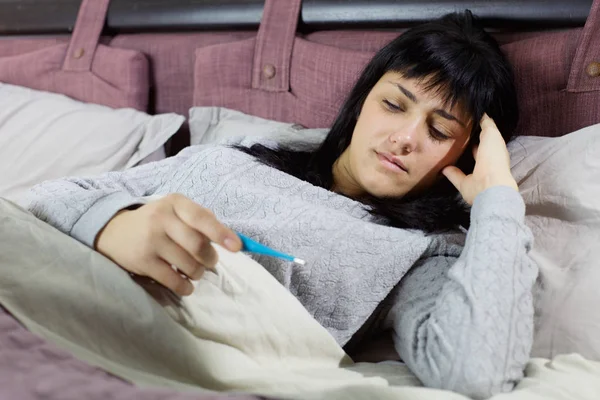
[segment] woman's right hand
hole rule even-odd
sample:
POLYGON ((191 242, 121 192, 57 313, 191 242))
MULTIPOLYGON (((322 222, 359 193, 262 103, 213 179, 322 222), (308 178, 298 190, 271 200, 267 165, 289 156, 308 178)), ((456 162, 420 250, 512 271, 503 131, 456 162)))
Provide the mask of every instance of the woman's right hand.
POLYGON ((115 215, 97 236, 95 246, 96 250, 112 260, 126 270, 137 275, 149 277, 180 295, 190 295, 193 291, 193 286, 190 280, 200 279, 206 269, 214 269, 218 259, 217 253, 210 243, 215 242, 234 252, 241 250, 242 245, 238 236, 230 229, 218 221, 212 212, 180 194, 171 194, 161 199, 151 202, 134 210, 124 210, 115 215), (172 264, 178 271, 172 269, 172 264))
POLYGON ((503 138, 495 123, 486 113, 480 123, 481 127, 480 142, 478 146, 474 148, 475 167, 471 174, 466 175, 458 168, 454 166, 447 166, 441 171, 457 189, 468 204, 473 205, 475 199, 478 194, 491 187, 496 186, 505 186, 510 187, 517 191, 519 190, 516 182, 511 173, 510 164, 510 156, 503 138))

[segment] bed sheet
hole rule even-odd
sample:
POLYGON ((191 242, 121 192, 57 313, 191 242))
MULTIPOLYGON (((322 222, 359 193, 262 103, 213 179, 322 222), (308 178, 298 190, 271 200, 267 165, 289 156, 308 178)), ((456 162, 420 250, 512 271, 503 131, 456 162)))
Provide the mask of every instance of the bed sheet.
POLYGON ((239 394, 187 393, 172 389, 150 388, 140 388, 99 368, 88 364, 76 358, 70 353, 45 340, 29 331, 4 309, 0 306, 0 399, 7 400, 116 400, 120 399, 169 400, 259 400, 264 398, 256 396, 239 394))
MULTIPOLYGON (((0 371, 4 370, 0 394, 19 399, 56 398, 128 398, 148 394, 147 398, 166 399, 220 399, 227 395, 205 391, 246 392, 266 396, 300 399, 462 399, 466 397, 447 391, 424 388, 403 364, 353 363, 327 332, 303 309, 302 305, 258 264, 243 254, 232 254, 220 248, 219 272, 199 281, 195 294, 182 300, 148 281, 134 281, 108 260, 8 202, 0 199, 0 265, 0 302, 33 332, 58 345, 60 350, 18 326, 6 313, 0 315, 0 348, 8 357, 2 357, 0 371), (115 375, 110 375, 71 357, 70 353, 115 375)), ((512 393, 494 396, 495 400, 548 399, 597 399, 600 395, 600 365, 575 354, 557 357, 552 360, 534 359, 527 366, 526 377, 512 393)))

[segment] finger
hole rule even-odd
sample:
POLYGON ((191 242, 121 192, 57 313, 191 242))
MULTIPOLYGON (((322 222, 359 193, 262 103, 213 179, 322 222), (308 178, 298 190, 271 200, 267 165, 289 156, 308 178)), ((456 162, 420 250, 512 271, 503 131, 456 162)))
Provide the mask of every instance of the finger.
POLYGON ((213 270, 218 260, 218 256, 216 251, 211 244, 210 239, 198 231, 193 229, 176 217, 165 225, 165 231, 168 237, 174 242, 180 246, 193 258, 207 268, 213 270))
POLYGON ((174 198, 174 210, 176 214, 184 223, 207 236, 210 240, 223 246, 231 251, 236 252, 241 250, 242 244, 237 234, 217 220, 215 216, 208 210, 189 199, 183 196, 178 196, 174 198))
POLYGON ((147 267, 147 276, 171 290, 175 293, 181 296, 189 295, 193 292, 194 288, 191 282, 187 279, 183 277, 176 271, 172 268, 170 264, 156 257, 147 267))
POLYGON ((176 265, 180 272, 184 274, 191 279, 196 280, 200 279, 204 271, 204 265, 191 256, 187 251, 167 237, 165 237, 159 244, 157 251, 158 256, 170 265, 176 265))
POLYGON ((481 119, 480 124, 482 130, 493 128, 497 129, 495 122, 492 118, 487 115, 485 112, 481 119))
POLYGON ((454 185, 456 189, 460 190, 462 183, 466 176, 460 169, 454 166, 447 166, 442 170, 442 174, 454 185))
POLYGON ((498 132, 497 126, 496 125, 493 119, 491 118, 486 114, 485 113, 481 120, 480 125, 481 126, 480 139, 483 139, 484 136, 492 132, 498 132))
POLYGON ((504 139, 495 122, 495 121, 486 114, 483 115, 480 125, 481 126, 480 141, 484 140, 484 137, 489 137, 491 133, 493 137, 504 142, 504 139))

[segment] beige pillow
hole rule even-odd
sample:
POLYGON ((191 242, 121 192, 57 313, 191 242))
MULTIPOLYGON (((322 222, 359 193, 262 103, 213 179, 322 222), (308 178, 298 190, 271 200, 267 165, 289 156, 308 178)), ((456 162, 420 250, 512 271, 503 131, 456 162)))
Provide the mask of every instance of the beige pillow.
POLYGON ((179 129, 185 118, 176 114, 151 115, 132 109, 114 109, 104 106, 77 101, 63 95, 35 90, 23 87, 0 83, 0 172, 0 196, 17 201, 28 188, 42 181, 72 175, 91 175, 131 167, 157 151, 179 129))
POLYGON ((526 223, 534 234, 534 246, 530 256, 539 264, 540 274, 535 288, 536 324, 532 356, 550 358, 557 354, 577 352, 590 359, 600 360, 600 149, 600 125, 594 125, 558 138, 520 137, 508 144, 513 165, 512 170, 526 204, 526 223))

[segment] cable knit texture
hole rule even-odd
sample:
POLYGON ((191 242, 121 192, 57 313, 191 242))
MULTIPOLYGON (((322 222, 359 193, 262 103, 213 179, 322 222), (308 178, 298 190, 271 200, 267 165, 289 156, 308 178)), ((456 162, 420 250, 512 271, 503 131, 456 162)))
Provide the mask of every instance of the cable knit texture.
POLYGON ((452 390, 479 398, 511 389, 522 376, 532 343, 533 313, 531 289, 538 271, 527 255, 533 237, 524 224, 524 204, 519 194, 508 187, 492 187, 478 196, 472 210, 472 226, 465 239, 463 234, 429 235, 385 226, 367 212, 361 204, 346 197, 312 185, 255 161, 251 156, 225 146, 193 146, 168 159, 122 172, 114 172, 91 178, 70 178, 42 183, 29 192, 28 209, 41 219, 90 246, 98 233, 116 212, 128 206, 148 202, 147 197, 177 192, 212 210, 221 221, 233 229, 275 248, 306 260, 306 266, 298 266, 273 258, 255 256, 256 260, 297 297, 318 322, 324 326, 341 345, 345 345, 375 311, 385 310, 385 325, 393 328, 395 345, 400 356, 425 385, 452 390))
POLYGON ((533 334, 532 286, 537 276, 537 267, 527 256, 531 243, 531 232, 523 225, 524 205, 510 188, 499 187, 484 192, 477 197, 471 213, 471 225, 460 257, 435 255, 428 252, 403 279, 387 302, 392 306, 384 324, 393 328, 395 347, 402 358, 419 377, 427 376, 429 386, 459 391, 475 398, 485 398, 495 393, 511 390, 523 375, 522 367, 529 359, 533 334))

